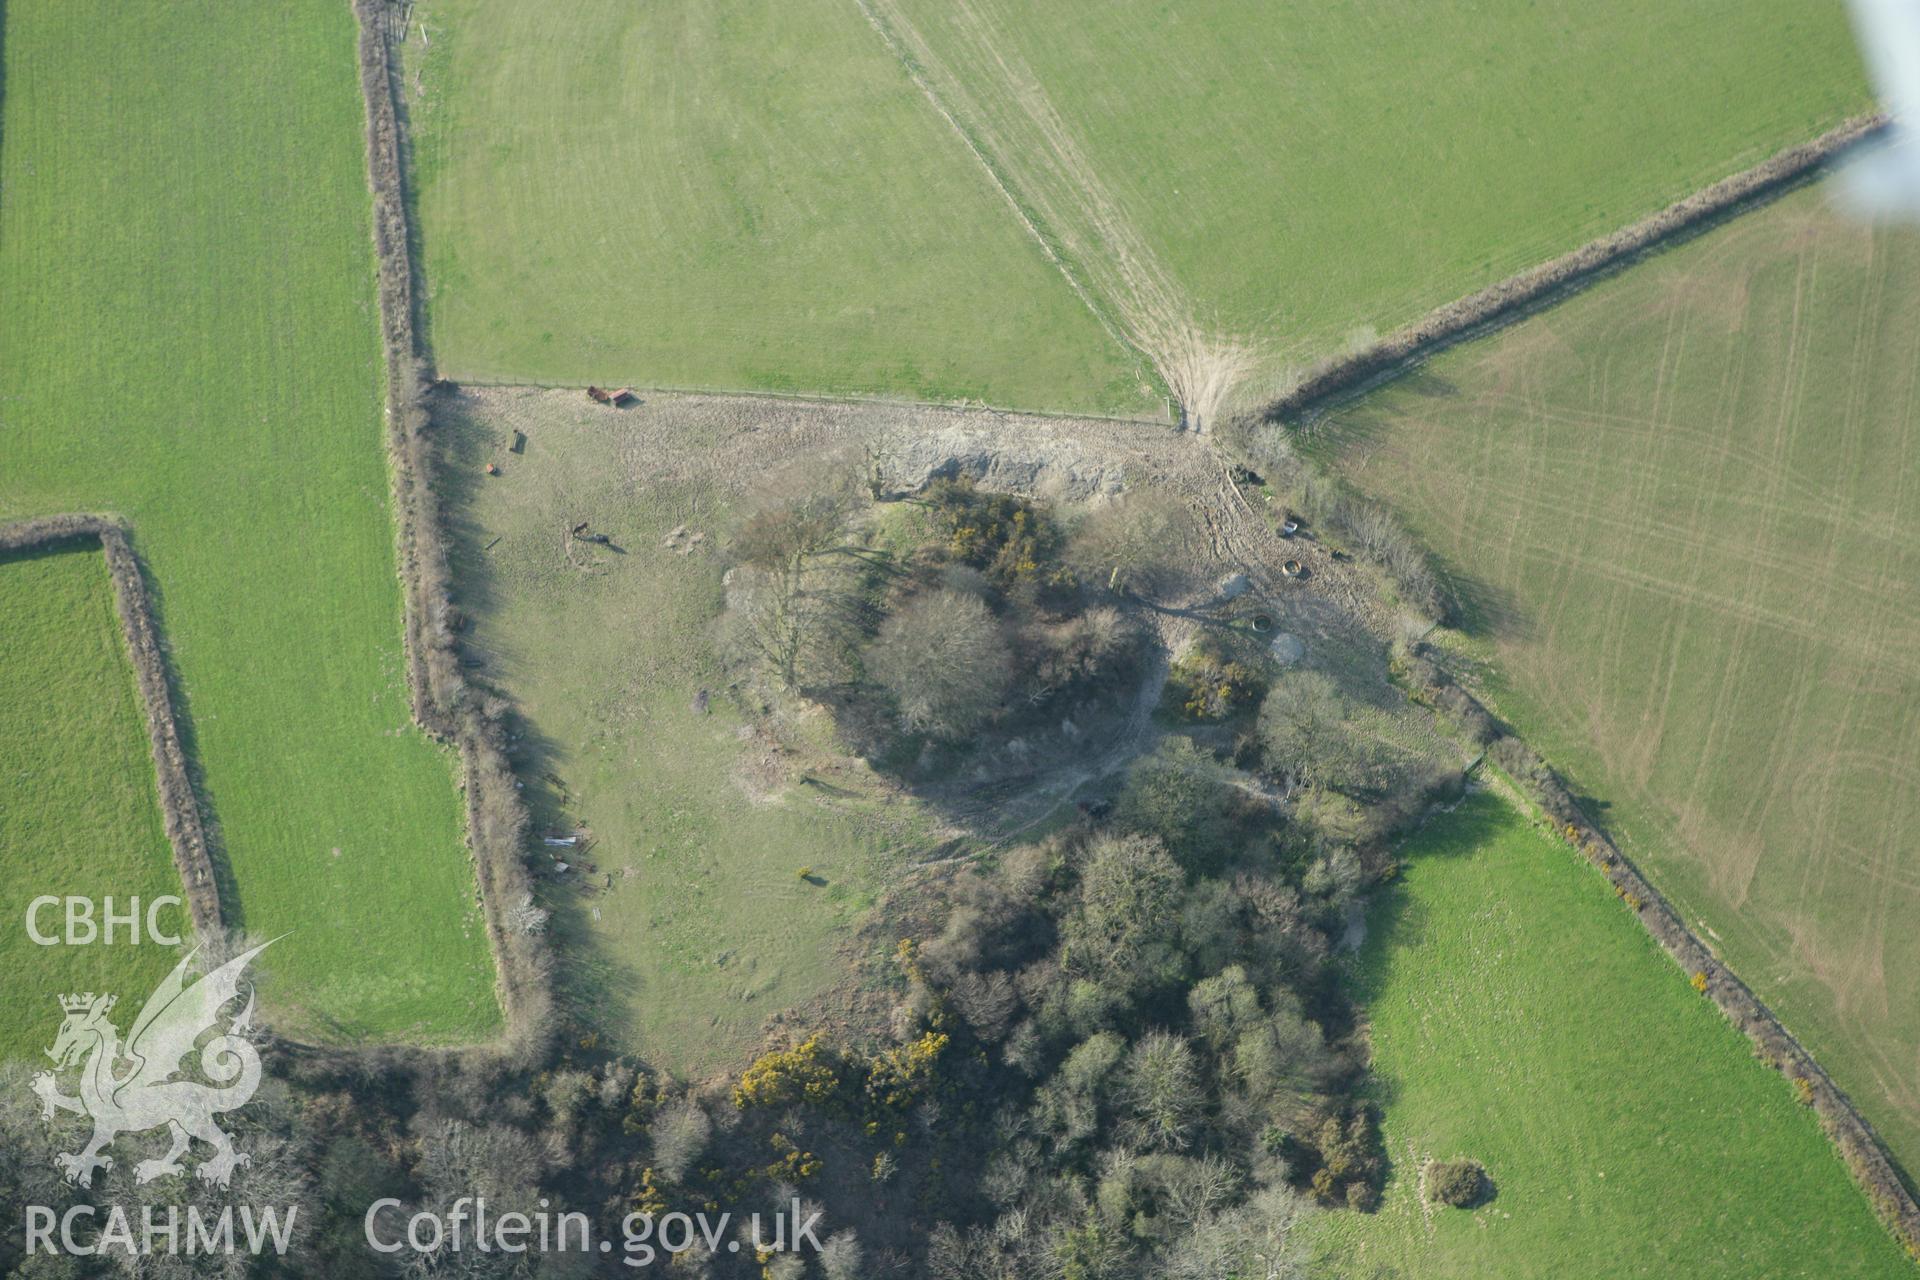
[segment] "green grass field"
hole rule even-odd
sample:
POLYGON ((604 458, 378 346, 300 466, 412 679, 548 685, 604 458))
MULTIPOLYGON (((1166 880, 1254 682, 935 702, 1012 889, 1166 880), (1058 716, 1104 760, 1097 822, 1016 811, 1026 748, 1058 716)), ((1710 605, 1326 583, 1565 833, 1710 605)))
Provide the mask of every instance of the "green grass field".
MULTIPOLYGON (((0 1004, 0 1057, 35 1056, 52 1043, 62 1016, 55 997, 72 992, 109 990, 135 1008, 179 957, 170 947, 128 944, 123 930, 112 945, 42 946, 31 940, 25 926, 29 906, 38 896, 111 898, 123 915, 137 896, 143 917, 156 896, 183 894, 162 824, 144 718, 103 557, 96 546, 0 556, 0 748, 0 917, 0 971, 6 972, 9 998, 0 1004)), ((162 930, 192 942, 191 923, 182 905, 163 909, 154 919, 162 930)), ((43 908, 36 923, 44 936, 63 933, 60 908, 43 908)))
POLYGON ((1028 0, 870 0, 952 110, 981 141, 1122 319, 1177 349, 1189 325, 1221 348, 1246 347, 1249 378, 1261 382, 1586 241, 1826 128, 1870 101, 1841 0, 1719 0, 1683 5, 1517 0, 1466 6, 1388 0, 1276 7, 1258 0, 1179 5, 1162 0, 1038 4, 1028 0))
POLYGON ((1911 1275, 1911 1262, 1876 1220, 1817 1125, 1781 1077, 1753 1059, 1746 1041, 1686 980, 1592 870, 1499 798, 1483 792, 1418 833, 1403 850, 1405 873, 1372 907, 1368 942, 1355 965, 1359 996, 1370 1014, 1375 1078, 1392 1172, 1380 1212, 1325 1214, 1311 1228, 1320 1274, 1381 1280, 1657 1277, 1814 1278, 1911 1275), (1472 1211, 1422 1204, 1417 1182, 1426 1159, 1479 1158, 1496 1186, 1493 1198, 1472 1211))
POLYGON ((1160 385, 1207 406, 1231 383, 1255 395, 1309 362, 1627 222, 1865 109, 1870 103, 1841 0, 1595 5, 1514 0, 1469 8, 1381 0, 1276 11, 1256 0, 1034 4, 1027 0, 732 0, 692 9, 574 0, 558 8, 491 0, 422 0, 409 39, 409 91, 433 344, 443 373, 465 381, 598 382, 980 398, 1021 407, 1158 412, 1160 385), (1130 355, 1109 332, 1125 332, 1146 358, 1130 355), (1142 364, 1160 384, 1142 395, 1142 364))
POLYGON ((891 58, 851 0, 733 0, 675 7, 596 0, 532 6, 512 0, 424 0, 408 42, 409 94, 433 347, 441 372, 461 380, 887 393, 922 398, 1160 414, 1162 403, 1127 353, 1060 278, 980 169, 891 58))
POLYGON ((1920 234, 1858 227, 1828 209, 1824 188, 1810 188, 1671 251, 1495 337, 1455 350, 1335 416, 1320 442, 1362 487, 1391 501, 1462 577, 1475 612, 1471 653, 1489 660, 1485 683, 1499 709, 1604 805, 1596 814, 1850 1092, 1909 1168, 1920 1167, 1920 1014, 1911 976, 1920 968, 1920 843, 1920 407, 1920 234))
POLYGON ((759 1047, 764 1020, 820 996, 849 975, 839 949, 892 870, 935 843, 934 824, 918 804, 889 794, 866 770, 835 762, 827 719, 784 725, 785 751, 758 734, 727 691, 738 673, 724 665, 716 629, 724 603, 719 543, 730 533, 742 479, 790 454, 769 416, 734 401, 653 399, 616 417, 577 393, 505 394, 458 418, 457 463, 446 480, 458 531, 456 571, 481 679, 507 689, 527 726, 515 757, 541 832, 585 825, 593 841, 583 854, 561 848, 539 862, 542 904, 554 910, 564 1000, 584 1024, 657 1066, 698 1078, 759 1047), (565 530, 584 518, 618 550, 569 541, 565 530), (528 433, 524 455, 505 452, 513 428, 528 433), (480 477, 486 460, 501 462, 501 477, 480 477))
POLYGON ((259 937, 290 933, 275 949, 274 1013, 283 1027, 312 1035, 463 1040, 489 1035, 500 1023, 450 760, 409 726, 381 410, 382 388, 354 24, 346 4, 314 0, 269 8, 88 0, 12 0, 4 6, 4 90, 0 124, 0 518, 78 509, 115 511, 128 518, 152 579, 194 755, 237 888, 233 921, 259 937))

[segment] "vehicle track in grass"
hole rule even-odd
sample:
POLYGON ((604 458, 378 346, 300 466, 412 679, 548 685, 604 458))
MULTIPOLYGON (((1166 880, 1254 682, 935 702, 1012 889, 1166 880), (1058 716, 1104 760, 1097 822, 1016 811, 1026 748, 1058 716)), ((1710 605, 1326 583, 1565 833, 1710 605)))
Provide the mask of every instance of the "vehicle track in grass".
POLYGON ((854 0, 945 122, 959 135, 1060 272, 1109 330, 1121 332, 1128 347, 1145 355, 1192 425, 1203 431, 1228 404, 1235 390, 1262 362, 1253 338, 1223 333, 1201 321, 1193 298, 1176 280, 1081 146, 1073 128, 1052 102, 1040 80, 982 10, 966 0, 956 0, 951 13, 966 42, 964 67, 949 63, 893 0, 854 0), (1006 118, 992 109, 993 101, 1010 104, 1015 114, 1006 118))
POLYGON ((1607 823, 1689 919, 1704 922, 1728 958, 1860 1102, 1898 1153, 1911 1162, 1920 1136, 1920 1022, 1903 978, 1920 958, 1903 920, 1920 894, 1912 794, 1920 779, 1920 540, 1920 315, 1909 285, 1920 251, 1911 233, 1853 225, 1825 210, 1823 188, 1809 185, 1499 332, 1433 357, 1415 374, 1328 409, 1314 439, 1340 454, 1361 489, 1394 505, 1479 596, 1507 602, 1467 648, 1492 664, 1486 685, 1500 712, 1616 811, 1607 823))

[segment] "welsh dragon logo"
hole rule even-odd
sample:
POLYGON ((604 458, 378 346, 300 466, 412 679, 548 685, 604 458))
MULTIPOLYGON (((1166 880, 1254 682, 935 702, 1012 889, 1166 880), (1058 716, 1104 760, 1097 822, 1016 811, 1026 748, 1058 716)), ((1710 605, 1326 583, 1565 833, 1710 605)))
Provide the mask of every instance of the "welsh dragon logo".
POLYGON ((250 983, 245 1007, 221 1030, 222 1011, 239 996, 245 967, 268 943, 245 952, 189 984, 186 973, 195 953, 189 953, 152 992, 123 1042, 108 1016, 118 998, 90 993, 60 997, 66 1018, 48 1054, 60 1072, 81 1063, 77 1096, 61 1094, 54 1072, 39 1072, 30 1085, 43 1102, 43 1117, 50 1120, 57 1108, 91 1117, 94 1127, 91 1139, 79 1153, 57 1155, 55 1162, 69 1182, 88 1188, 95 1170, 112 1167, 113 1159, 100 1153, 119 1135, 167 1127, 171 1144, 165 1154, 134 1166, 138 1183, 184 1172, 181 1160, 196 1138, 215 1149, 194 1171, 199 1178, 226 1188, 236 1167, 250 1163, 250 1157, 235 1151, 232 1136, 220 1128, 214 1116, 240 1108, 253 1096, 262 1075, 259 1053, 246 1038, 254 1008, 250 983), (179 1078, 184 1059, 198 1048, 200 1070, 211 1084, 179 1078), (209 1030, 221 1032, 202 1045, 198 1043, 209 1030))

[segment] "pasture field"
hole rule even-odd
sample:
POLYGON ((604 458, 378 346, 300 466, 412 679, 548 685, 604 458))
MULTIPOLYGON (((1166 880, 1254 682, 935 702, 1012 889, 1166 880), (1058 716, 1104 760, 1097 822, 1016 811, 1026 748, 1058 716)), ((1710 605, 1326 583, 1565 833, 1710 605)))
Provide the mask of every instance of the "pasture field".
POLYGON ((1161 0, 1040 4, 1027 0, 861 0, 892 33, 895 46, 990 157, 1128 331, 1136 335, 1189 405, 1204 406, 1236 377, 1261 391, 1292 370, 1620 226, 1868 108, 1868 95, 1841 0, 1720 0, 1682 5, 1516 0, 1466 6, 1388 0, 1276 7, 1258 0, 1177 5, 1161 0))
POLYGON ((1798 1106, 1786 1081, 1753 1058, 1746 1040, 1686 980, 1592 869, 1497 795, 1481 791, 1416 834, 1403 850, 1404 873, 1371 907, 1368 940, 1354 964, 1358 994, 1371 1019, 1374 1081, 1392 1173, 1379 1212, 1324 1214, 1309 1230, 1320 1276, 1441 1280, 1450 1277, 1867 1277, 1911 1275, 1911 1263, 1869 1209, 1810 1112, 1798 1106), (1469 1210, 1423 1205, 1418 1184, 1426 1159, 1478 1158, 1495 1186, 1492 1198, 1469 1210))
POLYGON ((408 94, 431 339, 440 373, 464 381, 707 387, 900 396, 1161 415, 1161 394, 1134 358, 1069 288, 963 145, 920 95, 850 0, 727 0, 701 5, 639 5, 613 0, 530 6, 513 0, 422 0, 406 44, 408 94))
POLYGON ((1275 11, 1257 0, 1034 4, 1027 0, 732 0, 696 8, 575 0, 557 8, 493 0, 421 0, 408 36, 408 93, 432 341, 442 374, 464 381, 681 386, 981 399, 1014 407, 1159 413, 1163 388, 1203 417, 1236 395, 1262 394, 1310 362, 1621 225, 1870 107, 1842 0, 1596 5, 1512 0, 1468 8, 1380 0, 1275 11))
MULTIPOLYGON (((122 913, 136 896, 144 906, 160 895, 184 896, 162 823, 142 709, 104 560, 96 544, 0 557, 0 744, 0 919, 0 964, 11 994, 0 1006, 0 1057, 35 1057, 51 1043, 62 1014, 54 998, 71 992, 110 991, 135 1008, 177 960, 177 953, 160 945, 127 945, 123 930, 113 946, 40 946, 30 939, 24 926, 29 904, 42 895, 112 897, 122 913)), ((184 904, 159 912, 155 923, 192 943, 191 922, 184 904)), ((42 911, 38 924, 44 933, 61 933, 60 911, 42 911)))
POLYGON ((382 381, 354 22, 346 4, 317 0, 268 7, 91 0, 9 0, 4 9, 0 167, 0 519, 79 509, 122 514, 151 575, 186 737, 235 887, 227 918, 254 936, 288 935, 271 952, 271 1012, 282 1029, 332 1039, 475 1040, 498 1028, 493 970, 465 849, 451 759, 411 727, 404 683, 401 612, 382 425, 382 381))
POLYGON ((758 733, 731 693, 716 628, 724 605, 720 549, 741 499, 741 478, 780 455, 757 446, 753 410, 739 402, 659 399, 615 415, 575 393, 507 391, 463 396, 450 413, 457 462, 442 478, 456 523, 455 576, 462 607, 475 619, 467 649, 484 663, 473 675, 510 691, 523 725, 515 760, 540 832, 588 830, 587 848, 550 850, 536 870, 561 955, 561 998, 582 1022, 657 1066, 695 1077, 729 1065, 760 1045, 765 1020, 824 994, 848 974, 836 951, 892 870, 938 841, 938 824, 919 806, 832 753, 829 722, 784 726, 787 750, 758 733), (611 548, 570 541, 566 531, 580 519, 611 538, 611 548), (521 456, 505 451, 514 429, 529 436, 521 456), (819 760, 790 748, 818 734, 819 760), (486 460, 499 461, 501 477, 481 476, 486 460))
POLYGON ((1465 654, 1485 661, 1482 683, 1498 710, 1600 802, 1595 815, 1849 1092, 1910 1170, 1920 1165, 1920 931, 1920 613, 1920 233, 1854 225, 1829 208, 1826 187, 1816 185, 1670 251, 1493 337, 1456 349, 1329 417, 1315 441, 1360 487, 1392 504, 1452 568, 1472 606, 1465 654))

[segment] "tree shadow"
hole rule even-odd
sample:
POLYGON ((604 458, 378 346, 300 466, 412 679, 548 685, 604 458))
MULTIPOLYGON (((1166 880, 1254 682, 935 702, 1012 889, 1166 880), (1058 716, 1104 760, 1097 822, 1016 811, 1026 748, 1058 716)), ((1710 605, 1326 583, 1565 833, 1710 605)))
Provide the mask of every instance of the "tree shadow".
POLYGON ((798 783, 829 797, 846 800, 857 800, 863 798, 863 793, 824 780, 810 774, 799 777, 798 783))
MULTIPOLYGON (((595 908, 613 892, 625 870, 603 863, 591 834, 576 836, 583 829, 563 773, 572 763, 572 752, 515 709, 504 720, 506 749, 529 820, 529 837, 520 854, 532 884, 535 904, 550 912, 548 930, 556 952, 566 959, 554 972, 555 996, 572 1024, 618 1044, 635 1044, 637 1030, 628 1014, 635 992, 644 994, 646 983, 639 971, 608 946, 592 924, 595 908), (582 838, 582 843, 563 847, 544 844, 545 839, 582 838)), ((506 696, 486 675, 469 672, 469 682, 479 693, 506 696)))
POLYGON ((190 695, 178 677, 168 640, 166 588, 139 550, 139 531, 129 526, 124 536, 148 597, 159 659, 191 791, 199 812, 207 855, 211 866, 224 926, 233 935, 243 935, 246 928, 245 904, 227 852, 213 791, 203 768, 190 695))
POLYGON ((1445 585, 1453 604, 1453 628, 1469 637, 1491 641, 1520 642, 1533 637, 1535 630, 1533 619, 1518 597, 1508 588, 1468 572, 1453 558, 1433 549, 1429 542, 1427 549, 1429 560, 1445 585))
POLYGON ((499 449, 505 433, 488 427, 466 411, 455 396, 433 391, 430 398, 433 419, 431 447, 438 455, 431 479, 445 532, 451 594, 456 608, 466 615, 485 613, 500 605, 498 582, 488 555, 487 531, 474 516, 477 495, 487 479, 482 468, 499 449))
MULTIPOLYGON (((1376 890, 1367 909, 1367 939, 1350 969, 1352 999, 1363 1008, 1372 1004, 1381 996, 1395 964, 1403 962, 1405 953, 1417 950, 1428 938, 1429 910, 1410 893, 1404 876, 1398 876, 1376 890)), ((1437 814, 1400 846, 1401 857, 1410 864, 1468 856, 1503 833, 1508 818, 1500 801, 1471 794, 1451 809, 1437 814)))
POLYGON ((1459 388, 1455 383, 1434 371, 1431 366, 1417 366, 1401 378, 1396 385, 1410 394, 1425 398, 1434 399, 1455 398, 1459 393, 1459 388))
POLYGON ((423 219, 420 215, 415 181, 416 159, 410 101, 406 89, 403 53, 408 33, 402 29, 397 39, 390 34, 383 36, 389 41, 390 93, 395 114, 397 163, 400 201, 405 213, 409 271, 408 292, 409 312, 419 356, 427 357, 431 366, 431 318, 426 299, 423 219))
MULTIPOLYGON (((190 793, 201 823, 223 924, 237 934, 245 928, 244 908, 221 835, 215 808, 199 755, 190 700, 172 662, 166 637, 164 588, 138 550, 137 533, 131 527, 123 530, 128 549, 141 579, 158 654, 158 664, 185 767, 190 793)), ((0 571, 8 565, 72 554, 99 557, 103 565, 106 552, 97 536, 84 534, 0 553, 0 571)), ((118 651, 131 670, 135 656, 128 651, 124 626, 117 626, 118 651)), ((145 706, 142 698, 142 739, 146 738, 145 706)), ((156 790, 155 804, 163 803, 156 790)))
POLYGON ((1338 465, 1350 455, 1365 455, 1392 438, 1393 423, 1388 413, 1373 404, 1363 402, 1345 406, 1337 413, 1315 420, 1310 427, 1299 429, 1298 438, 1303 451, 1329 464, 1338 465))
POLYGON ((1885 143, 1870 133, 1856 139, 1799 172, 1765 182, 1738 199, 1671 226, 1643 244, 1562 276, 1537 293, 1513 295, 1494 311, 1458 329, 1446 331, 1393 354, 1378 349, 1361 357, 1349 376, 1335 378, 1318 393, 1296 403, 1289 392, 1257 411, 1263 421, 1307 426, 1354 404, 1385 387, 1405 387, 1417 394, 1451 394, 1451 385, 1436 377, 1444 392, 1407 387, 1409 380, 1425 376, 1432 360, 1456 347, 1488 339, 1553 310, 1565 302, 1648 261, 1682 247, 1797 190, 1819 182, 1862 149, 1885 143))
POLYGON ((27 563, 74 553, 85 554, 98 552, 99 543, 92 535, 77 535, 71 538, 39 542, 29 546, 0 551, 0 570, 11 564, 27 563))
POLYGON ((500 696, 512 709, 505 718, 506 749, 529 820, 529 840, 520 853, 533 886, 535 903, 550 912, 548 930, 554 952, 565 960, 554 969, 555 996, 570 1022, 610 1043, 632 1046, 638 1035, 629 1011, 647 1000, 647 982, 638 969, 621 957, 593 926, 593 910, 623 875, 623 869, 601 865, 591 842, 565 851, 539 843, 549 834, 579 830, 579 819, 563 776, 574 761, 571 751, 515 706, 508 687, 513 661, 511 655, 487 652, 474 645, 466 619, 492 612, 504 604, 498 568, 489 553, 492 535, 477 517, 477 498, 486 482, 484 461, 498 453, 507 436, 467 412, 456 396, 436 391, 433 405, 434 491, 440 507, 456 623, 456 647, 469 684, 477 694, 500 696))

